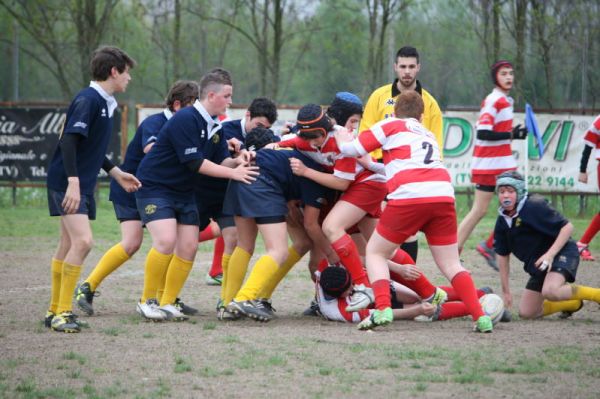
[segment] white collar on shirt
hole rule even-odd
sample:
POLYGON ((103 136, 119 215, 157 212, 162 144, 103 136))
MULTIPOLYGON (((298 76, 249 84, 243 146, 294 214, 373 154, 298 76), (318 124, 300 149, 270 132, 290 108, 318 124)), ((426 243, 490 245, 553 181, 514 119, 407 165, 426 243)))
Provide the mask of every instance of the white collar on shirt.
POLYGON ((105 100, 107 102, 108 112, 109 117, 112 117, 115 109, 116 109, 118 105, 116 100, 114 96, 110 95, 95 81, 91 81, 90 83, 90 87, 96 90, 105 100))
POLYGON ((203 106, 197 98, 193 105, 193 106, 200 114, 204 118, 207 123, 208 133, 207 138, 211 138, 221 127, 221 124, 213 119, 208 112, 203 106))
POLYGON ((166 108, 163 111, 163 113, 167 120, 169 120, 173 115, 173 113, 170 109, 166 108))
POLYGON ((245 129, 245 117, 241 119, 240 118, 240 123, 241 127, 242 137, 246 138, 247 134, 246 130, 245 129))
POLYGON ((498 209, 498 213, 503 217, 509 227, 511 227, 512 219, 517 218, 515 217, 519 216, 520 211, 523 207, 529 195, 525 195, 523 199, 517 204, 517 208, 515 214, 511 216, 510 216, 504 213, 504 209, 500 206, 498 209))

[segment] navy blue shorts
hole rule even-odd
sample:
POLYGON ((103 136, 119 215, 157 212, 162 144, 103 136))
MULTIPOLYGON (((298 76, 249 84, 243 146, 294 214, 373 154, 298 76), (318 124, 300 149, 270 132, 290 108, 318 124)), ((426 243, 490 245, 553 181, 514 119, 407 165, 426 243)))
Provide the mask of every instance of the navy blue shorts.
POLYGON ((288 212, 287 202, 282 188, 266 174, 260 174, 252 184, 247 184, 232 180, 228 187, 222 211, 226 214, 251 218, 269 217, 276 216, 286 216, 288 212))
MULTIPOLYGON (((66 193, 48 189, 47 192, 49 212, 51 216, 64 216, 66 214, 62 206, 62 202, 64 199, 66 193)), ((93 195, 89 195, 81 194, 81 198, 79 208, 75 214, 82 214, 87 215, 89 220, 95 220, 96 216, 96 204, 93 195)))
POLYGON ((223 200, 217 203, 216 202, 208 204, 204 202, 200 202, 200 198, 196 197, 196 201, 198 201, 198 210, 200 221, 199 227, 201 231, 210 224, 211 219, 215 221, 219 226, 221 230, 228 227, 234 227, 235 225, 234 219, 232 215, 228 215, 223 212, 223 200))
POLYGON ((142 220, 139 213, 137 207, 134 207, 127 205, 113 202, 113 207, 115 211, 116 218, 121 222, 133 220, 142 220))
MULTIPOLYGON (((566 282, 573 283, 575 280, 580 259, 579 254, 565 254, 561 251, 555 258, 552 265, 551 272, 557 272, 564 276, 566 282)), ((540 271, 529 278, 525 288, 537 292, 541 292, 547 273, 544 271, 540 271)))
POLYGON ((186 203, 163 198, 136 198, 137 205, 139 214, 144 225, 146 225, 150 222, 158 220, 171 219, 176 219, 178 224, 189 225, 199 225, 200 220, 195 202, 190 203, 186 203))

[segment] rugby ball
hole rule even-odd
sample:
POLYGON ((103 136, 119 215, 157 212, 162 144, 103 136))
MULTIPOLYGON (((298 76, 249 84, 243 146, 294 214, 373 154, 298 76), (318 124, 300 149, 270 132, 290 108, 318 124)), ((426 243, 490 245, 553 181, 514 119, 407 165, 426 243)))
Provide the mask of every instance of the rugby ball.
POLYGON ((500 296, 496 294, 491 293, 482 296, 479 300, 482 307, 483 312, 491 318, 494 325, 498 323, 501 319, 503 315, 505 309, 503 300, 500 296))

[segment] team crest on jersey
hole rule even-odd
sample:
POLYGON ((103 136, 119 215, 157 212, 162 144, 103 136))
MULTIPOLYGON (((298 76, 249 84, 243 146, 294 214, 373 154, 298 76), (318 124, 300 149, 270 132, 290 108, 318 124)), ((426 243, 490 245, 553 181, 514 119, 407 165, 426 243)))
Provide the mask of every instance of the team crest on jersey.
POLYGON ((102 108, 101 115, 101 117, 106 117, 107 115, 106 109, 102 108))
POLYGON ((151 215, 156 212, 157 208, 157 206, 153 204, 148 204, 144 209, 146 215, 151 215))
POLYGON ((391 106, 393 106, 395 102, 394 99, 395 98, 390 98, 386 101, 386 105, 391 106))
POLYGON ((214 134, 212 138, 212 140, 214 144, 218 144, 220 140, 220 138, 219 134, 214 134))
POLYGON ((516 218, 515 221, 515 227, 519 227, 521 224, 521 220, 520 218, 516 218))

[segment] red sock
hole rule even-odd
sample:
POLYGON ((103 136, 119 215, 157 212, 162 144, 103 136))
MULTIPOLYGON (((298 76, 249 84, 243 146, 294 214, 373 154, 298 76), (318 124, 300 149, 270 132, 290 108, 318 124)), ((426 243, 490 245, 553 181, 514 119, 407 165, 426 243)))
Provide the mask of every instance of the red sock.
POLYGON ((211 268, 209 271, 209 276, 214 277, 223 273, 222 264, 222 256, 224 252, 224 240, 222 236, 216 238, 213 252, 213 256, 211 268))
POLYGON ((378 310, 383 310, 391 306, 390 280, 382 279, 376 281, 372 283, 372 287, 374 292, 375 298, 375 305, 378 310))
POLYGON ((198 242, 202 242, 214 239, 215 235, 211 227, 210 223, 204 230, 199 233, 199 237, 198 242))
POLYGON ((455 289, 461 300, 465 305, 469 313, 475 322, 478 318, 484 315, 476 293, 476 289, 470 274, 466 271, 462 271, 455 275, 451 282, 452 285, 455 289))
POLYGON ((323 258, 318 264, 317 269, 320 273, 321 272, 326 268, 328 267, 329 263, 327 259, 325 258, 323 258))
POLYGON ((592 220, 586 230, 584 234, 579 241, 584 244, 589 244, 600 229, 600 213, 598 213, 592 220))
MULTIPOLYGON (((447 299, 448 302, 455 301, 459 301, 461 300, 459 296, 454 288, 450 286, 439 286, 439 289, 440 288, 446 292, 448 296, 447 299)), ((477 289, 476 291, 478 298, 480 298, 487 293, 481 289, 477 289)))
POLYGON ((438 317, 438 320, 445 320, 453 318, 460 317, 468 316, 469 313, 464 303, 460 302, 447 302, 441 305, 441 311, 438 317))
POLYGON ((494 247, 494 232, 492 229, 492 231, 486 242, 486 246, 493 249, 494 247))
POLYGON ((349 272, 354 284, 364 284, 370 287, 368 278, 361 261, 356 245, 352 239, 347 233, 331 244, 333 248, 338 255, 341 262, 349 272))
MULTIPOLYGON (((435 293, 436 289, 422 272, 417 280, 407 280, 403 278, 398 274, 390 271, 390 275, 391 279, 415 291, 421 298, 426 299, 430 297, 435 293)), ((408 253, 402 249, 398 248, 390 261, 400 264, 410 264, 414 265, 415 263, 408 253)))

